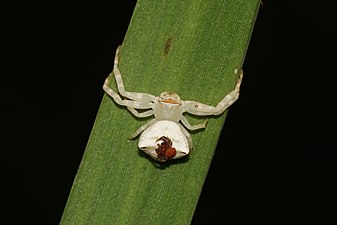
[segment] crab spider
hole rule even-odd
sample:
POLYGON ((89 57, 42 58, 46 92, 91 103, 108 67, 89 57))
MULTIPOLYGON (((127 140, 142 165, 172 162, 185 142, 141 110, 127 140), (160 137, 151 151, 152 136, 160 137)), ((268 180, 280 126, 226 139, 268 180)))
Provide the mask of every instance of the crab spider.
POLYGON ((143 125, 128 138, 132 139, 140 135, 138 147, 153 158, 161 162, 182 157, 188 155, 193 146, 191 136, 185 128, 189 130, 198 130, 206 127, 207 118, 203 123, 195 125, 190 124, 183 113, 187 113, 199 116, 203 116, 218 115, 222 113, 238 99, 240 87, 243 75, 243 71, 239 70, 239 77, 234 89, 228 94, 215 106, 208 105, 194 101, 182 101, 177 93, 162 92, 159 97, 146 93, 129 92, 125 90, 121 74, 118 68, 119 54, 121 46, 119 46, 116 51, 114 62, 114 67, 112 72, 106 79, 103 86, 104 91, 118 104, 122 106, 126 106, 129 111, 136 117, 147 117, 154 116, 154 118, 143 125), (110 81, 111 76, 114 76, 119 94, 108 86, 110 81), (137 109, 148 109, 143 112, 138 112, 137 109))

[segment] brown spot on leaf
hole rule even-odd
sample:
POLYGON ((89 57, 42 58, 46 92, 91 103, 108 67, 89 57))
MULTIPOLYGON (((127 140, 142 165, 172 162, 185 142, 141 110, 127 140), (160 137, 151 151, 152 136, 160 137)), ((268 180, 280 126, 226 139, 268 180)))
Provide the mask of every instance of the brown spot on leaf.
POLYGON ((166 56, 169 52, 171 48, 173 41, 173 37, 171 37, 167 39, 165 44, 164 47, 164 51, 163 49, 164 53, 164 56, 166 56))

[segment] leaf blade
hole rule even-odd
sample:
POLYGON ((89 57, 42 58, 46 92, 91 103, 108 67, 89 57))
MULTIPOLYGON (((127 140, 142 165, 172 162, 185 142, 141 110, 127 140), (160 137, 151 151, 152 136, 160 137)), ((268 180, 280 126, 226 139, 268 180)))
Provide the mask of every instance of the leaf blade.
MULTIPOLYGON (((211 119, 206 130, 198 132, 193 132, 192 136, 195 147, 189 157, 171 162, 160 168, 137 149, 137 140, 127 140, 127 136, 147 121, 135 118, 126 109, 115 104, 106 94, 103 99, 64 213, 60 224, 188 224, 191 220, 225 119, 225 114, 211 119)), ((127 91, 145 92, 157 95, 163 90, 177 92, 185 100, 197 100, 204 103, 215 105, 232 89, 238 76, 234 71, 241 68, 260 1, 236 1, 232 0, 222 1, 171 1, 139 0, 124 41, 119 65, 127 91)), ((188 117, 192 124, 200 121, 193 117, 188 117)), ((110 86, 116 90, 115 82, 111 82, 110 86)))

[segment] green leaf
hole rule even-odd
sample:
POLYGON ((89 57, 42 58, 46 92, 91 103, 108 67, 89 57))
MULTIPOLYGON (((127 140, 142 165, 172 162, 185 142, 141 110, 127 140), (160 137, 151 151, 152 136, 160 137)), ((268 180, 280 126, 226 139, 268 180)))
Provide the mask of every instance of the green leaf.
MULTIPOLYGON (((116 104, 106 93, 103 99, 78 172, 61 221, 61 225, 88 224, 125 224, 189 224, 191 220, 224 123, 226 113, 220 116, 210 118, 206 129, 192 133, 194 147, 188 157, 161 164, 155 162, 137 149, 137 140, 130 140, 126 138, 149 119, 137 119, 127 109, 116 104)), ((119 65, 127 91, 142 92, 158 95, 163 91, 177 92, 183 100, 194 100, 214 106, 233 89, 238 77, 235 71, 241 69, 260 2, 258 0, 140 0, 137 4, 122 47, 119 65)), ((192 124, 200 123, 202 118, 187 116, 192 124)), ((109 86, 117 90, 114 79, 109 86)))

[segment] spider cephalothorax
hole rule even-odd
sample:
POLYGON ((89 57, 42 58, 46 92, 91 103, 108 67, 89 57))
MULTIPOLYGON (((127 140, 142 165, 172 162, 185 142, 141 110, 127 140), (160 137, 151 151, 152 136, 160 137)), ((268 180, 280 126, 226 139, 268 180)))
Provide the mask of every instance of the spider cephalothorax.
POLYGON ((206 127, 207 119, 203 123, 195 125, 191 125, 185 117, 183 113, 187 113, 199 116, 203 116, 218 115, 222 113, 238 99, 240 87, 243 75, 242 70, 239 70, 239 77, 234 90, 229 93, 219 102, 217 106, 212 106, 194 101, 183 101, 177 93, 162 92, 159 97, 145 93, 129 92, 125 90, 121 74, 118 68, 118 64, 120 47, 117 47, 113 72, 109 75, 104 84, 103 88, 108 95, 112 97, 117 104, 127 107, 130 112, 137 117, 145 117, 154 116, 154 118, 142 126, 128 138, 134 138, 141 134, 139 140, 138 147, 153 158, 161 162, 186 156, 193 147, 191 136, 185 128, 189 130, 194 130, 201 129, 206 127), (119 94, 108 86, 112 73, 115 78, 119 94), (148 109, 148 111, 138 112, 137 109, 148 109), (126 98, 122 99, 120 95, 126 98))

